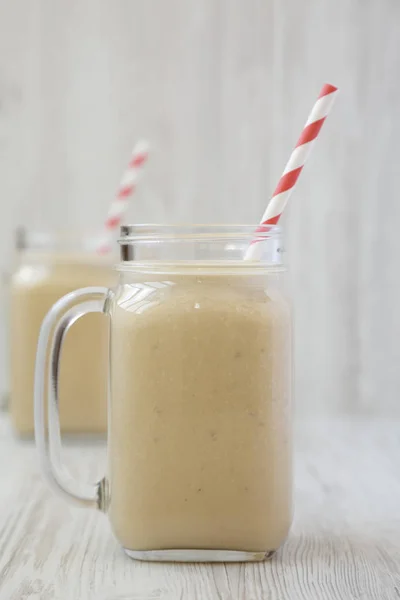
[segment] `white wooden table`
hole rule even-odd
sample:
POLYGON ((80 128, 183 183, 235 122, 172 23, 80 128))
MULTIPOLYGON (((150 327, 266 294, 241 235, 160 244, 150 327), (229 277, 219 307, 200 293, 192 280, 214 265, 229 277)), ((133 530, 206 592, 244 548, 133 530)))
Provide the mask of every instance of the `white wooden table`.
MULTIPOLYGON (((69 507, 47 489, 38 471, 35 451, 32 444, 17 442, 12 436, 5 417, 0 420, 0 600, 129 600, 213 599, 218 600, 367 600, 398 600, 400 596, 400 422, 385 420, 374 421, 350 419, 315 420, 299 423, 296 429, 296 517, 290 539, 277 555, 268 563, 199 565, 141 563, 129 560, 118 547, 110 532, 106 517, 102 514, 69 507)), ((65 457, 83 478, 99 474, 105 449, 100 445, 81 446, 68 445, 65 457)))

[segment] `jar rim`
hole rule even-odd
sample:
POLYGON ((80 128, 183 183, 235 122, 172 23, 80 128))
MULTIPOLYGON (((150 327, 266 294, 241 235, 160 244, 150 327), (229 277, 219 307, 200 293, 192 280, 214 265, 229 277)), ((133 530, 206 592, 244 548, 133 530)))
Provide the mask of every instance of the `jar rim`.
POLYGON ((273 237, 280 237, 282 233, 281 227, 274 225, 246 224, 168 224, 150 223, 148 224, 135 224, 121 225, 120 230, 120 236, 118 240, 120 245, 128 244, 132 242, 180 239, 201 239, 205 240, 218 239, 249 239, 250 242, 255 236, 259 239, 270 239, 273 237))
POLYGON ((73 228, 67 229, 31 229, 23 227, 18 230, 18 243, 17 248, 21 250, 58 252, 79 251, 85 253, 92 254, 104 241, 104 231, 97 230, 73 228))

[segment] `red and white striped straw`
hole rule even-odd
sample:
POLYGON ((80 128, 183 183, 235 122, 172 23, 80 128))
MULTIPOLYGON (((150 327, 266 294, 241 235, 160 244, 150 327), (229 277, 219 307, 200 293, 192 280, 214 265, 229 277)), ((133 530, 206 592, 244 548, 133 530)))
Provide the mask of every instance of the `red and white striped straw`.
MULTIPOLYGON (((257 231, 263 231, 263 226, 273 225, 277 224, 290 197, 293 191, 297 181, 308 158, 318 135, 326 118, 330 111, 336 98, 339 89, 329 84, 325 84, 322 88, 317 100, 313 107, 305 125, 295 148, 292 153, 281 177, 263 216, 260 225, 257 231)), ((260 258, 262 249, 255 239, 248 249, 245 256, 246 260, 260 258)))
POLYGON ((112 248, 112 239, 116 231, 119 227, 129 204, 130 197, 135 193, 137 184, 143 171, 143 167, 148 160, 149 146, 147 141, 142 140, 135 145, 127 168, 123 175, 115 197, 110 206, 104 227, 105 230, 103 239, 97 250, 101 254, 110 252, 112 248))

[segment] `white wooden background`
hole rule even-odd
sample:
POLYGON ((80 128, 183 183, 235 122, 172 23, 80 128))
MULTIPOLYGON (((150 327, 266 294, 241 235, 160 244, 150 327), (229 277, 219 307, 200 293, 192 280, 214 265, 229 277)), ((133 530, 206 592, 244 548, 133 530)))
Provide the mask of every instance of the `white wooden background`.
MULTIPOLYGON (((343 410, 400 413, 397 391, 400 386, 400 288, 398 262, 400 213, 398 165, 400 124, 400 4, 399 0, 151 0, 0 0, 0 268, 9 268, 14 227, 21 223, 42 228, 51 225, 100 225, 133 143, 141 135, 149 138, 154 149, 145 184, 130 210, 130 221, 257 222, 321 84, 327 80, 341 87, 341 95, 298 187, 285 220, 296 307, 297 399, 300 412, 338 411, 343 410)), ((5 348, 2 344, 2 387, 6 386, 5 348)))

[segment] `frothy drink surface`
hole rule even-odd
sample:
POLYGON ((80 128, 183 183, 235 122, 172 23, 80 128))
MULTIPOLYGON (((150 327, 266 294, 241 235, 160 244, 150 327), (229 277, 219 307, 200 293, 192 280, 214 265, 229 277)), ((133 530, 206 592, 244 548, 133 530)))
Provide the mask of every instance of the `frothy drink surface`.
POLYGON ((126 549, 136 550, 184 548, 264 551, 276 549, 287 536, 291 520, 290 384, 291 380, 290 339, 291 318, 288 304, 275 284, 275 275, 264 272, 250 276, 200 274, 141 277, 124 285, 113 307, 111 338, 112 383, 109 463, 110 517, 115 534, 126 549))
MULTIPOLYGON (((22 435, 32 435, 34 427, 33 406, 34 369, 39 332, 43 319, 54 303, 64 295, 81 287, 110 285, 112 278, 111 266, 86 262, 83 256, 58 256, 44 255, 35 257, 23 264, 13 278, 12 285, 11 348, 11 417, 15 430, 22 435)), ((67 334, 61 357, 60 384, 60 415, 62 431, 74 433, 105 433, 107 426, 108 323, 106 318, 99 314, 90 314, 74 324, 67 334)))

